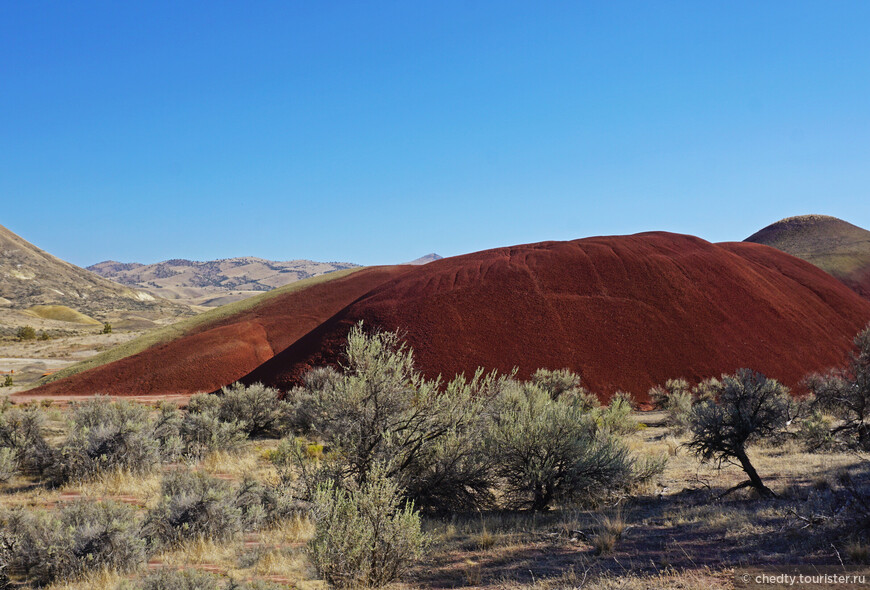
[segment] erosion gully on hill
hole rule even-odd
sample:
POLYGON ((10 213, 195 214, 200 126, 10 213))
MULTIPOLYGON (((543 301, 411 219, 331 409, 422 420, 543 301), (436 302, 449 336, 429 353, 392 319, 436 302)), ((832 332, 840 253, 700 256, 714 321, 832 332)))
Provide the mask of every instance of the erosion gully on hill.
POLYGON ((694 381, 748 366, 795 387, 806 373, 841 364, 855 334, 870 320, 870 303, 816 266, 772 248, 752 243, 713 244, 692 236, 655 232, 626 236, 590 238, 566 242, 547 242, 495 249, 439 260, 423 266, 372 267, 281 297, 141 353, 28 392, 33 395, 139 395, 184 394, 214 390, 233 381, 263 382, 286 390, 311 366, 339 363, 346 333, 356 323, 401 332, 415 351, 418 367, 429 377, 473 372, 478 366, 507 372, 516 366, 524 379, 538 368, 569 368, 582 374, 588 387, 605 397, 622 389, 643 399, 649 386, 678 375, 694 381))

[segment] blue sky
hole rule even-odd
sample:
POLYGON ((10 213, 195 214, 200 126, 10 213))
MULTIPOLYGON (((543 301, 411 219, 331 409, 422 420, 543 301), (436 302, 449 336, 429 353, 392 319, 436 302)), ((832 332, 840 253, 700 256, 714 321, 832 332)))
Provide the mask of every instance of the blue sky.
POLYGON ((510 1, 366 2, 86 2, 0 1, 0 223, 45 249, 81 266, 107 259, 147 262, 176 257, 203 259, 248 255, 277 259, 306 258, 377 264, 403 261, 433 251, 448 255, 525 242, 657 230, 691 233, 713 241, 739 240, 781 217, 811 212, 831 214, 870 227, 870 2, 514 2, 510 1))

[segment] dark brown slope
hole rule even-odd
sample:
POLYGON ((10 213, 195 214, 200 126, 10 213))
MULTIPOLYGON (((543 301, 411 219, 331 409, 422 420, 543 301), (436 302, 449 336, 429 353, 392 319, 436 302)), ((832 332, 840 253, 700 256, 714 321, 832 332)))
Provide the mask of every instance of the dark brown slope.
POLYGON ((275 296, 255 307, 220 320, 195 327, 176 339, 153 346, 137 354, 85 371, 26 392, 26 396, 67 396, 96 394, 152 396, 159 395, 189 394, 217 389, 238 379, 272 357, 276 351, 281 351, 378 285, 400 274, 411 267, 394 266, 365 268, 345 276, 317 283, 306 288, 275 296))
POLYGON ((768 226, 749 237, 745 241, 771 246, 812 263, 840 280, 864 297, 870 300, 870 231, 834 217, 819 215, 805 215, 784 219, 768 226))
POLYGON ((415 350, 419 367, 430 376, 470 373, 478 366, 506 371, 517 365, 523 378, 539 367, 568 368, 581 372, 592 389, 607 395, 621 388, 642 396, 651 385, 679 375, 694 380, 749 366, 795 386, 806 373, 840 364, 854 334, 870 319, 870 303, 813 265, 763 245, 735 243, 715 245, 694 237, 664 233, 523 245, 439 260, 404 273, 383 284, 245 377, 244 382, 260 381, 283 388, 290 387, 309 366, 337 362, 347 330, 360 319, 370 326, 402 330, 415 350))

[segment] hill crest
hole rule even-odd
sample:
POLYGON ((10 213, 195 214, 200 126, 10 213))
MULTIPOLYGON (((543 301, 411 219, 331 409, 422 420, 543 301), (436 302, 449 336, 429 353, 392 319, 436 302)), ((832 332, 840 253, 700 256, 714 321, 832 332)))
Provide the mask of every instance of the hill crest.
POLYGON ((835 217, 823 215, 803 215, 782 219, 760 230, 743 241, 767 245, 801 258, 817 266, 843 282, 864 297, 870 299, 870 231, 835 217))
POLYGON ((24 310, 37 306, 55 305, 64 306, 102 321, 116 321, 130 315, 155 321, 173 319, 195 313, 187 306, 173 303, 151 295, 143 291, 118 284, 49 254, 6 228, 0 225, 0 298, 8 301, 7 309, 24 310))

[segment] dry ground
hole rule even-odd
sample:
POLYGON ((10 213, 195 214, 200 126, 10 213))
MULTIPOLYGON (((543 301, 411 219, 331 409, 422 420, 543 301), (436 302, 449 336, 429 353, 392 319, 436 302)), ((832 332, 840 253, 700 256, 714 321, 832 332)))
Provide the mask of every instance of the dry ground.
MULTIPOLYGON (((506 590, 733 588, 734 568, 753 565, 861 563, 868 553, 823 520, 810 519, 816 497, 837 484, 837 474, 845 469, 857 477, 868 477, 865 460, 850 454, 808 454, 792 443, 753 449, 752 457, 769 486, 783 496, 778 500, 758 500, 750 492, 715 499, 721 492, 744 478, 740 469, 700 465, 660 423, 662 414, 642 413, 637 418, 648 425, 629 437, 630 446, 639 454, 669 455, 666 471, 644 489, 607 505, 592 507, 566 507, 545 513, 482 513, 423 519, 431 540, 425 557, 395 590, 421 590, 459 588, 506 590)), ((147 567, 193 567, 245 580, 266 580, 298 589, 324 589, 308 559, 304 548, 314 526, 303 516, 268 530, 241 536, 230 543, 195 542, 155 556, 147 567)), ((116 499, 144 509, 156 503, 161 474, 143 478, 117 473, 87 484, 72 484, 52 491, 22 477, 0 487, 0 505, 49 508, 83 497, 116 499)), ((266 457, 277 441, 250 441, 240 455, 215 454, 194 466, 224 479, 239 480, 248 474, 265 481, 277 477, 266 457)), ((113 589, 122 578, 117 573, 99 572, 81 581, 51 585, 51 590, 113 589)), ((49 408, 51 435, 59 440, 65 429, 63 409, 49 408)))
POLYGON ((0 394, 16 393, 33 387, 46 373, 58 371, 113 347, 136 338, 146 333, 151 328, 133 329, 114 328, 112 334, 101 334, 102 326, 83 325, 26 316, 21 312, 9 310, 0 310, 0 372, 14 371, 14 386, 10 388, 0 388, 0 394), (21 341, 13 336, 16 329, 29 324, 39 333, 45 332, 51 336, 51 340, 31 340, 21 341))

